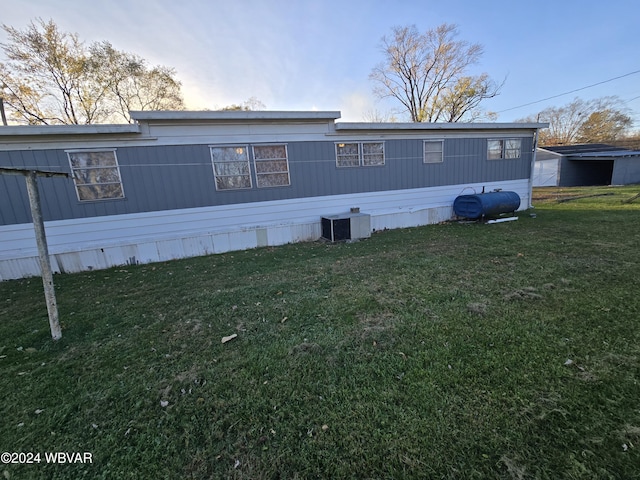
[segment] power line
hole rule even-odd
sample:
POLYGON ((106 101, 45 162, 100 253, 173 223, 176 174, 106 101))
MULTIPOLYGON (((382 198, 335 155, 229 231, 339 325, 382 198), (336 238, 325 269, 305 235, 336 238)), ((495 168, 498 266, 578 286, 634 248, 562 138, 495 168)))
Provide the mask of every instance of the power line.
POLYGON ((622 78, 636 74, 640 73, 640 69, 632 72, 622 75, 615 77, 580 88, 566 92, 552 96, 539 100, 531 102, 496 112, 497 113, 502 113, 513 110, 543 102, 552 99, 580 91, 613 81, 622 78))

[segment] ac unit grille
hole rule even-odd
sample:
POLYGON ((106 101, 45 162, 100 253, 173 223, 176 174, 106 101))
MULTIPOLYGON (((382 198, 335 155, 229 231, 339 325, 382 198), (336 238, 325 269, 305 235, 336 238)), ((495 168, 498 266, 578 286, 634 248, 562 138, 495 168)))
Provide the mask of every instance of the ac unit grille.
POLYGON ((357 239, 370 237, 371 232, 370 223, 370 215, 359 213, 356 214, 348 213, 347 214, 322 217, 321 222, 322 237, 332 242, 357 239))

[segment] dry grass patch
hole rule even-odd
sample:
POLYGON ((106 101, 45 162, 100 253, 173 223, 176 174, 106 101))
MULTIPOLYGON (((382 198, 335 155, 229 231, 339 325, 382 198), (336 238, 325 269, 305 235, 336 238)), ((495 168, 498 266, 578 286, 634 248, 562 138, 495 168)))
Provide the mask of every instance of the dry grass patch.
POLYGON ((481 302, 472 302, 467 305, 467 311, 473 314, 482 316, 486 314, 488 310, 489 305, 487 303, 481 302))
POLYGON ((531 477, 526 473, 526 467, 522 465, 519 461, 509 457, 506 454, 499 458, 499 463, 504 465, 511 480, 524 480, 531 477))
POLYGON ((528 286, 508 293, 505 293, 503 296, 504 300, 508 301, 515 300, 536 300, 544 298, 541 294, 537 293, 537 288, 528 286))

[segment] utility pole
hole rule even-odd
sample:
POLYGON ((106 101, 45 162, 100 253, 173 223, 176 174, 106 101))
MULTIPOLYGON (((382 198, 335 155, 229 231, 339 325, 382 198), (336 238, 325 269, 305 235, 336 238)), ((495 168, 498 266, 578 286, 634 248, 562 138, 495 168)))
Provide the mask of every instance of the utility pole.
POLYGON ((0 167, 0 174, 5 174, 22 175, 25 177, 37 245, 47 308, 51 333, 53 340, 59 340, 62 336, 61 328, 59 323, 59 319, 50 260, 48 250, 37 180, 37 176, 56 177, 69 177, 67 173, 36 170, 27 170, 21 169, 0 167))

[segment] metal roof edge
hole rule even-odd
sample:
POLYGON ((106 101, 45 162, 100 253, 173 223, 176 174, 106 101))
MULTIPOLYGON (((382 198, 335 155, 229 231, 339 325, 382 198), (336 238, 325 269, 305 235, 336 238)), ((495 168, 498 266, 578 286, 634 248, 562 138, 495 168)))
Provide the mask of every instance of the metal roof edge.
POLYGON ((0 126, 0 137, 19 136, 34 136, 57 135, 83 135, 106 134, 113 134, 140 133, 140 126, 137 124, 84 124, 80 125, 31 125, 9 126, 0 126))
POLYGON ((619 150, 615 151, 591 152, 569 154, 565 154, 568 158, 585 159, 620 158, 636 157, 640 156, 640 151, 624 150, 619 150))
POLYGON ((139 121, 143 121, 147 123, 155 121, 179 121, 183 122, 194 121, 239 121, 246 120, 301 121, 334 120, 341 117, 341 111, 130 111, 129 113, 132 119, 139 121))
POLYGON ((493 130, 516 129, 540 129, 549 127, 549 123, 465 123, 461 122, 451 123, 429 123, 423 122, 399 123, 345 122, 339 122, 335 124, 336 130, 374 130, 378 131, 383 130, 405 130, 418 131, 423 130, 427 131, 450 130, 493 130))

